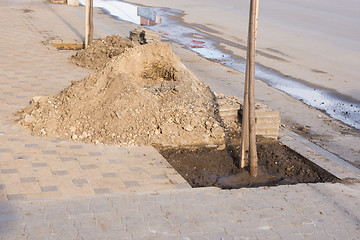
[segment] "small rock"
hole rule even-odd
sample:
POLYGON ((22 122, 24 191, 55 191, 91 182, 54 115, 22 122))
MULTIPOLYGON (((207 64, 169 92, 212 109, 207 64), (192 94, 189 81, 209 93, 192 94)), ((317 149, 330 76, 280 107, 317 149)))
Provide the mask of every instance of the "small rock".
POLYGON ((212 127, 211 123, 208 121, 206 121, 205 124, 205 128, 208 130, 210 130, 212 127))
POLYGON ((78 138, 79 137, 75 134, 74 133, 71 137, 73 140, 77 140, 78 138))
POLYGON ((192 126, 188 124, 188 125, 185 126, 184 129, 185 130, 189 132, 193 131, 193 127, 192 126))
POLYGON ((34 96, 31 101, 31 103, 35 103, 39 102, 39 100, 43 97, 41 96, 34 96))
POLYGON ((72 133, 76 131, 76 127, 72 126, 69 128, 72 133))
POLYGON ((23 124, 25 124, 26 125, 31 123, 34 122, 35 118, 32 116, 28 114, 25 114, 24 118, 23 119, 23 124))
POLYGON ((304 127, 300 130, 305 133, 307 132, 307 130, 306 126, 302 126, 304 127))
POLYGON ((80 140, 81 139, 87 138, 88 135, 87 132, 83 132, 80 136, 80 140))
POLYGON ((221 150, 220 151, 225 149, 226 145, 224 144, 220 145, 217 147, 217 150, 221 150))

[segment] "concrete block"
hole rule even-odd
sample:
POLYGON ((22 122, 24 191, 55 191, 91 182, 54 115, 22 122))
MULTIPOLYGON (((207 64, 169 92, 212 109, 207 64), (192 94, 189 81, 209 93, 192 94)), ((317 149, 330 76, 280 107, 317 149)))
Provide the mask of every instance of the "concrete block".
POLYGON ((67 0, 67 4, 71 6, 79 6, 79 0, 67 0))

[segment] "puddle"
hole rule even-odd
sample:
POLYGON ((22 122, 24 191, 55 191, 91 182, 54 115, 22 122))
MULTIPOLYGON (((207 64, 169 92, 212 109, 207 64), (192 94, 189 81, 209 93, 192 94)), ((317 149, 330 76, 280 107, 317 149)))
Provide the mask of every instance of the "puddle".
MULTIPOLYGON (((96 7, 101 8, 111 15, 119 19, 137 24, 144 26, 153 26, 161 23, 161 20, 154 9, 146 7, 139 6, 120 1, 108 0, 93 0, 93 6, 96 7)), ((81 0, 78 2, 82 5, 85 5, 85 0, 81 0)))
MULTIPOLYGON (((144 7, 120 1, 108 0, 94 0, 94 6, 102 8, 111 15, 119 19, 146 26, 167 38, 182 45, 206 58, 220 63, 238 71, 245 72, 245 60, 225 50, 220 45, 227 45, 238 48, 245 49, 244 45, 232 42, 210 34, 212 32, 204 26, 188 24, 180 21, 185 12, 177 10, 165 8, 156 8, 144 7)), ((256 78, 261 80, 273 87, 280 90, 297 99, 302 101, 308 105, 324 111, 332 117, 341 121, 350 126, 360 129, 360 103, 336 92, 320 86, 311 85, 301 80, 286 76, 276 71, 272 70, 260 65, 256 65, 256 78)), ((84 6, 85 0, 78 1, 84 6)))

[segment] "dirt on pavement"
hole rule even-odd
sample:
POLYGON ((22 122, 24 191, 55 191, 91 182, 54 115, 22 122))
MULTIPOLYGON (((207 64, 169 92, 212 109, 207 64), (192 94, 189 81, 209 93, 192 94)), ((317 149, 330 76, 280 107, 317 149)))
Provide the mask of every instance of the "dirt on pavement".
POLYGON ((224 141, 224 132, 218 121, 216 101, 213 92, 182 64, 181 59, 174 54, 169 45, 161 43, 153 43, 126 49, 124 53, 116 57, 92 74, 78 81, 73 81, 71 85, 55 96, 41 96, 33 98, 30 105, 18 113, 20 124, 31 130, 34 135, 40 135, 63 139, 70 139, 78 141, 121 145, 184 145, 215 144, 224 141))
POLYGON ((86 68, 95 69, 103 67, 105 63, 106 63, 123 53, 126 49, 134 47, 136 44, 132 41, 128 39, 121 37, 117 35, 112 35, 95 41, 85 49, 80 50, 78 53, 70 57, 70 62, 82 67, 86 68))

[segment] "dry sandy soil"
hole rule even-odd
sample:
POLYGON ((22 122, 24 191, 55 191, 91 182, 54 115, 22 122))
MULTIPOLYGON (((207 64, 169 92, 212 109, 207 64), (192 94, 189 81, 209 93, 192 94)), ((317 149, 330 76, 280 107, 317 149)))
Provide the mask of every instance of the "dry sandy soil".
MULTIPOLYGON (((215 97, 209 87, 197 79, 195 75, 186 68, 167 44, 159 43, 154 43, 125 49, 124 53, 114 57, 106 55, 101 50, 113 49, 112 51, 118 53, 124 48, 116 35, 99 40, 79 54, 72 58, 79 65, 89 67, 89 59, 96 59, 94 66, 98 66, 98 70, 92 74, 78 81, 73 81, 71 85, 56 95, 34 97, 30 105, 18 113, 19 123, 31 130, 33 134, 77 141, 123 145, 197 145, 216 144, 224 141, 224 132, 217 114, 217 105, 215 97), (110 46, 103 46, 107 42, 110 46)), ((131 42, 126 41, 127 46, 134 46, 131 42)))

